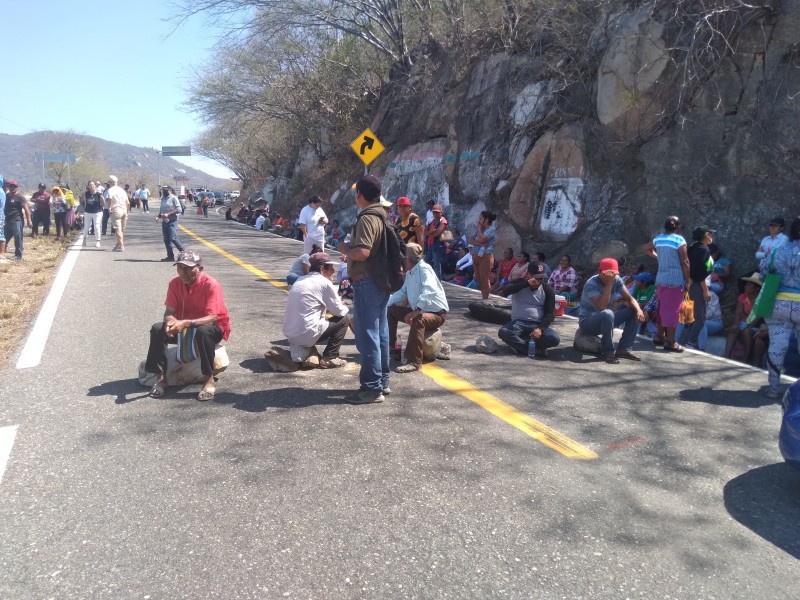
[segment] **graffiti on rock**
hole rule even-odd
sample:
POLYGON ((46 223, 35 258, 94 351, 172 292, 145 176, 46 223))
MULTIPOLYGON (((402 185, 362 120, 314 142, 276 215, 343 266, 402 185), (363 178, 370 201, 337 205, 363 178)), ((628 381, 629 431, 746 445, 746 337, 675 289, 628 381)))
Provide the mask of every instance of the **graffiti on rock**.
POLYGON ((549 180, 543 201, 539 225, 540 231, 556 239, 564 239, 574 233, 578 226, 582 210, 582 192, 584 184, 582 178, 573 177, 569 178, 554 178, 549 180))

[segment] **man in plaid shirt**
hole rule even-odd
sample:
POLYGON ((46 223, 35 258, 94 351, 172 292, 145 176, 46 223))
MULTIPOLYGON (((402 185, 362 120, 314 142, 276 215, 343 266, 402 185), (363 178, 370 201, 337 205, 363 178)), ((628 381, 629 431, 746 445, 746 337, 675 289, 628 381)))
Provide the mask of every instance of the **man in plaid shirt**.
POLYGON ((549 277, 548 284, 555 290, 556 294, 562 295, 569 301, 575 300, 577 294, 578 280, 577 273, 571 265, 571 259, 569 255, 564 255, 560 258, 558 268, 553 271, 549 277))

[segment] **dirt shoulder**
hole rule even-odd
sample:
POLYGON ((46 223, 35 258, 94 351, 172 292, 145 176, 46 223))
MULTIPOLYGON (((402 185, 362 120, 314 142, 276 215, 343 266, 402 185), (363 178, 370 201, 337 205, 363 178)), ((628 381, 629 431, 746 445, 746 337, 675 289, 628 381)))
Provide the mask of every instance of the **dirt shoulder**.
MULTIPOLYGON (((11 355, 18 349, 23 337, 50 287, 58 267, 68 246, 77 236, 77 232, 70 232, 68 239, 55 240, 53 235, 30 237, 30 231, 25 231, 23 260, 19 261, 10 260, 0 265, 0 327, 4 333, 0 338, 0 366, 5 365, 11 355)), ((14 252, 13 240, 5 255, 6 259, 12 259, 14 252)))

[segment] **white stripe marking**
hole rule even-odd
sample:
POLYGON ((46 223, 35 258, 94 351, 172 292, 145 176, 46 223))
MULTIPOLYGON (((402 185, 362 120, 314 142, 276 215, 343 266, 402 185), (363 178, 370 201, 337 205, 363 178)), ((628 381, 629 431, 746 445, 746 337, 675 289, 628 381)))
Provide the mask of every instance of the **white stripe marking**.
POLYGON ((0 427, 0 480, 1 482, 15 439, 17 426, 8 426, 4 427, 0 427))
POLYGON ((74 266, 80 253, 83 237, 82 235, 68 249, 67 255, 56 276, 50 291, 42 307, 31 332, 27 340, 16 365, 17 369, 36 367, 40 364, 42 356, 56 312, 74 266))

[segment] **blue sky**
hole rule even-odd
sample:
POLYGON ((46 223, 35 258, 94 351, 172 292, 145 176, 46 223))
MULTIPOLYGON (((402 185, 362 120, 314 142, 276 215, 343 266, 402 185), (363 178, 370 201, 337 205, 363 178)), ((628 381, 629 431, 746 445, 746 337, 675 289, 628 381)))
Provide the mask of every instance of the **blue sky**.
MULTIPOLYGON (((170 0, 99 1, 13 0, 4 4, 2 21, 14 30, 5 37, 3 65, 6 82, 0 101, 0 133, 22 134, 40 130, 72 130, 116 142, 158 148, 163 146, 186 145, 203 129, 197 118, 180 108, 195 70, 200 70, 212 55, 212 48, 222 31, 210 26, 206 17, 196 16, 176 28, 167 20, 178 12, 170 0)), ((192 157, 178 159, 221 178, 233 175, 218 163, 192 157)))

